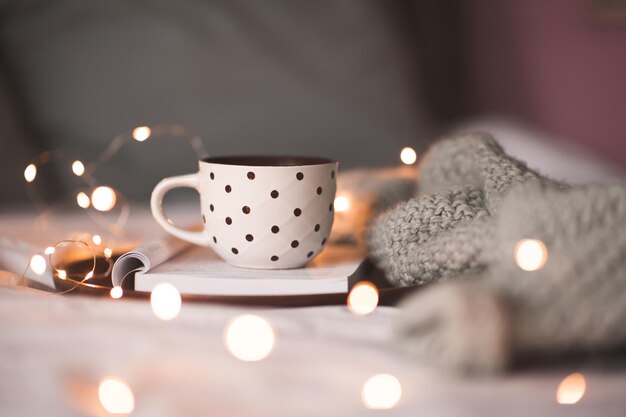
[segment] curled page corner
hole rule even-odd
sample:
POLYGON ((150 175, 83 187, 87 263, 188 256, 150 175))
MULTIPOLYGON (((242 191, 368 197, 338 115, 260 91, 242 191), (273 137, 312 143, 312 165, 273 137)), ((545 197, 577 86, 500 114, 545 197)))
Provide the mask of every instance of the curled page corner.
POLYGON ((124 254, 119 257, 113 266, 111 274, 112 283, 113 287, 121 287, 125 278, 129 275, 135 273, 144 273, 172 258, 191 245, 189 243, 173 237, 162 238, 151 240, 124 254))

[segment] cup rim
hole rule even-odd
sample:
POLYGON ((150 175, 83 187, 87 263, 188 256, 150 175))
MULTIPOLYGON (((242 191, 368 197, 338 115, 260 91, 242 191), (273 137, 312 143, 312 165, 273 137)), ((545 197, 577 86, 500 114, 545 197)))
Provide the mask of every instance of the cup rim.
POLYGON ((211 164, 234 166, 275 167, 289 167, 312 166, 332 164, 336 164, 338 161, 328 158, 310 156, 264 155, 226 155, 228 156, 208 157, 200 159, 200 162, 211 164))

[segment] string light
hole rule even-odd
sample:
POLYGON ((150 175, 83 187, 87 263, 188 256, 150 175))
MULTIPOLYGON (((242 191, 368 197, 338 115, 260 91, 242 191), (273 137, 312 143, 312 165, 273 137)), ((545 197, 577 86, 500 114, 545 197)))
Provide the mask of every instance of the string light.
POLYGON ((414 149, 413 149, 409 147, 404 147, 406 148, 403 148, 400 154, 400 158, 403 163, 407 165, 411 165, 415 163, 417 159, 417 155, 414 149))
POLYGON ((151 129, 149 127, 145 126, 141 126, 134 129, 132 134, 133 138, 137 141, 142 142, 146 140, 150 137, 151 133, 151 129))
POLYGON ((33 182, 36 177, 37 173, 37 167, 32 163, 25 168, 24 172, 24 176, 25 180, 29 183, 33 182))
POLYGON ((520 268, 525 271, 536 271, 542 269, 547 261, 548 255, 548 251, 545 245, 542 241, 534 239, 522 239, 517 244, 515 248, 515 261, 520 268))
POLYGON ((556 398, 558 404, 566 405, 570 405, 578 403, 584 395, 586 390, 586 382, 584 376, 580 373, 573 373, 562 380, 557 389, 556 398))
POLYGON ((389 374, 378 374, 368 379, 364 385, 362 390, 361 397, 364 404, 368 409, 375 409, 379 410, 392 408, 400 401, 402 390, 401 385, 397 378, 389 374))
POLYGON ((102 239, 100 235, 96 234, 92 236, 92 242, 96 245, 100 245, 102 243, 102 239))
POLYGON ((55 254, 54 253, 56 249, 54 247, 50 246, 44 250, 44 254, 49 255, 55 254))
POLYGON ((88 195, 87 197, 87 194, 83 192, 79 192, 78 194, 77 192, 76 198, 78 206, 85 209, 89 207, 90 205, 90 199, 88 195))
POLYGON ((111 298, 116 299, 118 299, 122 297, 123 295, 123 291, 122 287, 118 286, 114 286, 110 291, 110 294, 111 298))
POLYGON ((99 385, 98 392, 99 399, 102 406, 108 413, 115 414, 130 414, 134 409, 135 402, 133 393, 129 385, 120 378, 109 376, 101 380, 99 385))
MULTIPOLYGON (((64 280, 69 278, 67 272, 64 268, 63 264, 58 264, 53 261, 53 254, 57 252, 57 247, 67 246, 66 250, 73 251, 73 256, 79 259, 86 259, 86 253, 89 253, 91 260, 91 268, 80 281, 83 282, 95 276, 96 262, 96 255, 92 247, 82 240, 62 240, 53 246, 54 251, 48 251, 49 262, 54 272, 59 278, 64 280), (87 252, 78 252, 79 248, 87 252)), ((101 275, 105 276, 109 273, 112 266, 109 262, 109 269, 101 275)))
POLYGON ((337 212, 344 212, 350 209, 350 202, 348 198, 346 196, 340 195, 335 198, 334 203, 334 210, 337 212))
POLYGON ((225 344, 230 353, 237 358, 243 361, 258 361, 263 359, 269 355, 274 347, 275 337, 272 327, 265 319, 256 315, 246 314, 233 319, 226 327, 225 334, 225 344))
POLYGON ((105 247, 103 252, 105 257, 107 258, 111 258, 112 256, 112 249, 107 247, 106 249, 105 247))
POLYGON ((166 321, 171 320, 178 316, 181 308, 181 296, 178 290, 172 284, 166 283, 160 283, 153 288, 150 299, 153 312, 159 319, 166 321))
POLYGON ((115 206, 117 198, 115 191, 111 187, 105 186, 99 186, 92 191, 91 198, 91 202, 93 206, 96 210, 104 212, 109 211, 115 206))
POLYGON ((77 176, 81 176, 84 174, 85 170, 85 168, 83 164, 80 160, 77 160, 72 163, 72 169, 73 173, 77 176))
POLYGON ((47 268, 46 260, 45 259, 42 255, 38 254, 31 256, 30 265, 30 267, 32 271, 38 275, 43 275, 45 272, 47 268))
POLYGON ((374 311, 378 305, 379 295, 377 287, 370 282, 364 281, 355 285, 349 293, 347 301, 348 307, 353 314, 358 315, 366 315, 374 311))

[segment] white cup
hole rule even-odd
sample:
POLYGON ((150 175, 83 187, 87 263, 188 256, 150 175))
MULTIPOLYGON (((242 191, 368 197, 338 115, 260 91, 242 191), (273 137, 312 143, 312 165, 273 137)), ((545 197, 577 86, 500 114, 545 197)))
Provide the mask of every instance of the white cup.
POLYGON ((282 269, 302 267, 322 250, 330 234, 334 217, 334 204, 338 163, 328 159, 307 157, 258 156, 207 157, 199 162, 199 173, 165 178, 155 188, 151 197, 151 209, 154 218, 165 231, 181 239, 202 246, 210 246, 222 259, 234 266, 263 269, 282 269), (196 188, 200 196, 203 230, 198 232, 184 230, 174 225, 166 216, 162 207, 163 197, 168 191, 178 187, 196 188))

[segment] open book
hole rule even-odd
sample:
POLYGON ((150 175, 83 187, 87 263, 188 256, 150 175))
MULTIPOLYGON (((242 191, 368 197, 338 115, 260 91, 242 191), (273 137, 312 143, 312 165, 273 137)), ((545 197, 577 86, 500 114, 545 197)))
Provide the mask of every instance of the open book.
MULTIPOLYGON (((326 256, 326 259, 335 259, 331 261, 321 261, 316 259, 303 268, 283 270, 269 270, 247 269, 230 266, 209 248, 196 247, 174 238, 166 238, 153 241, 124 254, 115 262, 112 272, 112 282, 114 286, 120 286, 125 278, 134 273, 135 290, 148 292, 160 283, 167 282, 175 286, 182 294, 237 295, 291 295, 345 293, 348 289, 348 278, 359 266, 361 259, 343 260, 337 261, 336 257, 326 256)), ((324 251, 333 251, 332 247, 328 246, 324 251)))

